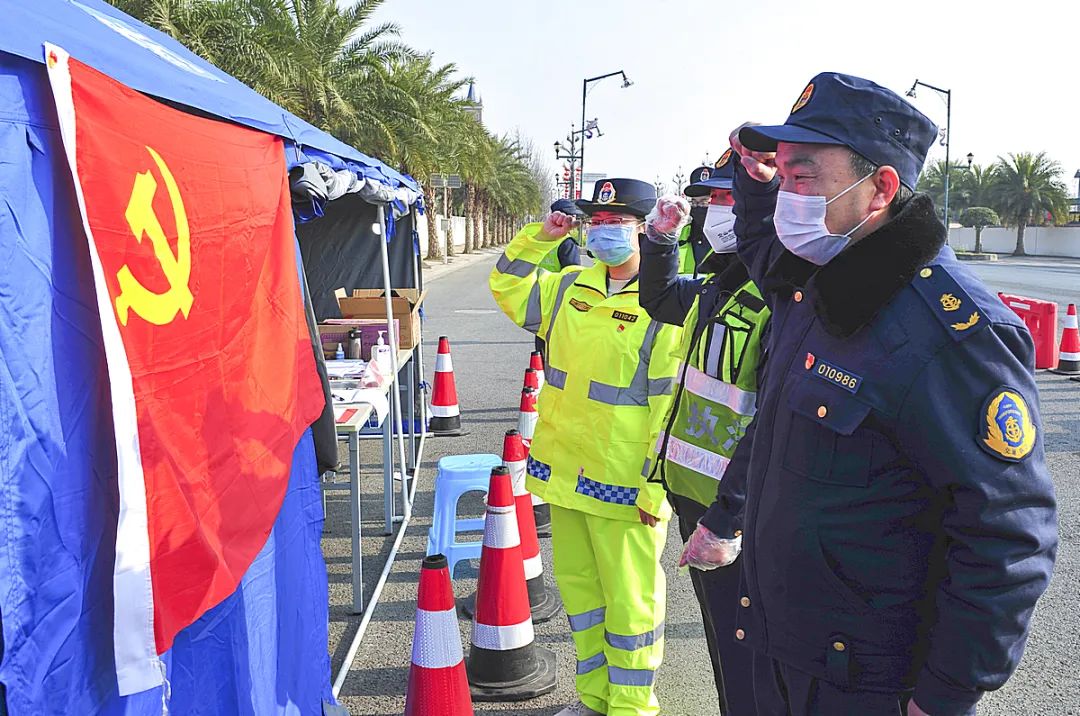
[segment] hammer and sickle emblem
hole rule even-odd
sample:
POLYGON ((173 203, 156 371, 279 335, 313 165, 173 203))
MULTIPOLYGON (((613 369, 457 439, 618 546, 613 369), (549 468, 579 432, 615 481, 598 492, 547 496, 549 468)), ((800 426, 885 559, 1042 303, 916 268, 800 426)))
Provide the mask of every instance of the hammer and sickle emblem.
POLYGON ((159 170, 166 187, 174 215, 177 237, 177 246, 175 255, 153 208, 153 202, 157 188, 157 181, 150 171, 137 173, 125 213, 125 218, 136 240, 141 243, 145 234, 150 239, 155 255, 171 288, 161 294, 148 289, 136 278, 126 263, 117 272, 120 291, 114 302, 121 325, 128 325, 129 309, 153 325, 166 325, 174 320, 179 311, 186 319, 193 302, 193 296, 188 285, 191 271, 190 234, 185 208, 177 185, 167 165, 154 149, 145 147, 159 170))

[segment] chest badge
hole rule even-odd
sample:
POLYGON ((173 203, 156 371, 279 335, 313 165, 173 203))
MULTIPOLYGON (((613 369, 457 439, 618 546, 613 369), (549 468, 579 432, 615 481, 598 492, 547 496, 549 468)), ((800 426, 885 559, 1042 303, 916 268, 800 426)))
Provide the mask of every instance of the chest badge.
POLYGON ((574 308, 580 312, 588 312, 592 307, 591 305, 583 301, 576 299, 570 299, 569 304, 574 308))
POLYGON ((639 319, 638 315, 626 312, 615 310, 612 314, 612 318, 619 321, 627 323, 634 323, 639 319))
POLYGON ((1025 400, 1017 391, 1003 387, 993 393, 984 406, 983 414, 984 418, 979 443, 981 447, 995 457, 1012 462, 1019 462, 1029 455, 1035 444, 1037 431, 1025 400))
POLYGON ((838 367, 826 361, 818 359, 808 352, 806 362, 806 368, 813 376, 844 389, 853 394, 857 392, 862 382, 862 377, 838 367))
POLYGON ((961 300, 957 298, 951 293, 943 293, 939 300, 944 311, 951 312, 958 310, 961 305, 961 300))

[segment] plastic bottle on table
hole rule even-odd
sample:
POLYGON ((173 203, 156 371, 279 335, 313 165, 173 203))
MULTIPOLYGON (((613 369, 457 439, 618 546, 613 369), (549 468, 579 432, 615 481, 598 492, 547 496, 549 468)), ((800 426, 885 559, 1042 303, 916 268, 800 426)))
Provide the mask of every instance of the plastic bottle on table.
POLYGON ((392 370, 390 348, 385 342, 384 337, 385 331, 379 331, 379 336, 376 343, 372 351, 372 358, 377 364, 381 373, 384 375, 389 376, 392 370))
POLYGON ((342 344, 338 342, 335 354, 335 360, 344 360, 345 356, 342 344))

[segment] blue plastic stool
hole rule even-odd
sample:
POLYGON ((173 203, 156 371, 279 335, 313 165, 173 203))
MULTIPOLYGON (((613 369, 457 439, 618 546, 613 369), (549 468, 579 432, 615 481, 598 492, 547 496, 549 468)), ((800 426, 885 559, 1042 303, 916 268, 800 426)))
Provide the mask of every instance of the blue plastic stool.
POLYGON ((433 521, 428 533, 427 555, 442 554, 446 556, 450 575, 453 579, 456 563, 463 560, 480 559, 483 542, 456 542, 456 534, 465 531, 483 531, 484 519, 457 519, 457 505, 461 496, 472 491, 487 492, 492 468, 502 464, 502 459, 494 454, 471 454, 469 455, 447 456, 439 460, 436 478, 433 521))

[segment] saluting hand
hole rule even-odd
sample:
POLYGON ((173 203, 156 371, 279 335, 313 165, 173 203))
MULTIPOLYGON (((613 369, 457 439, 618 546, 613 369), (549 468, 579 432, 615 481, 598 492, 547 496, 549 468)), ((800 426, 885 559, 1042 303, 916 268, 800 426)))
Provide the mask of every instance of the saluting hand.
POLYGON ((753 122, 745 122, 735 129, 728 138, 734 152, 740 157, 742 165, 752 179, 764 183, 770 182, 776 174, 775 152, 758 152, 747 149, 739 139, 739 132, 745 127, 757 124, 753 122))
POLYGON ((552 213, 544 220, 541 234, 537 238, 541 240, 550 241, 564 238, 576 227, 578 223, 576 219, 566 214, 557 211, 552 213))

